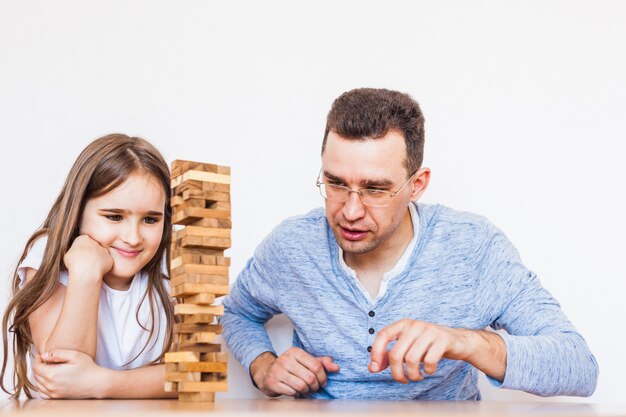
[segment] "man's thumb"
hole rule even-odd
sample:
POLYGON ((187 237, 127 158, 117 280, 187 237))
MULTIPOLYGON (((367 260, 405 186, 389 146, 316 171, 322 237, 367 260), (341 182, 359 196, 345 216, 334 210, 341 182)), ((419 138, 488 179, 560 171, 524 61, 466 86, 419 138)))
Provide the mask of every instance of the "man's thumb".
POLYGON ((320 357, 321 362, 326 372, 338 372, 340 368, 340 366, 333 361, 332 357, 328 356, 322 356, 324 357, 320 357))

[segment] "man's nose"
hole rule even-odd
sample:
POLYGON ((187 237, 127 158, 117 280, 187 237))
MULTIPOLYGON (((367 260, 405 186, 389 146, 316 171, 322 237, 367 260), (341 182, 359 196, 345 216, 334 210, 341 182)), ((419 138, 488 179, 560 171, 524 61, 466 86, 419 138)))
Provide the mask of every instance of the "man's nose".
POLYGON ((365 212, 365 207, 362 202, 359 193, 355 191, 350 191, 347 199, 344 203, 343 210, 344 217, 349 221, 353 221, 358 219, 364 216, 365 212))

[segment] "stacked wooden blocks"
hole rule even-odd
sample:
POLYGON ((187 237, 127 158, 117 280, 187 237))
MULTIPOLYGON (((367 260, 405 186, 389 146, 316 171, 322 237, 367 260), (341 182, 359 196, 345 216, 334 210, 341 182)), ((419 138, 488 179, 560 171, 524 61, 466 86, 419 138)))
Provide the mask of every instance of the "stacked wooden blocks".
POLYGON ((177 160, 172 163, 171 181, 172 193, 171 203, 173 224, 185 226, 173 232, 172 239, 170 274, 172 295, 179 300, 174 310, 178 320, 174 327, 174 343, 171 351, 165 354, 166 369, 165 390, 171 392, 178 391, 179 401, 214 401, 216 392, 227 391, 227 354, 221 352, 221 345, 215 341, 216 335, 221 333, 221 326, 216 323, 216 316, 223 315, 223 306, 214 304, 215 298, 228 293, 230 259, 224 256, 224 250, 231 247, 230 168, 211 164, 177 160))

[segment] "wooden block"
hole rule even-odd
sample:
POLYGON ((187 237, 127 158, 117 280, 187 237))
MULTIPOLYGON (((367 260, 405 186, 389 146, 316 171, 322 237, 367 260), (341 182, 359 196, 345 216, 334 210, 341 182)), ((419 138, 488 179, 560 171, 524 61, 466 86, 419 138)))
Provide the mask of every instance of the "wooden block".
MULTIPOLYGON (((217 257, 215 257, 215 264, 221 266, 230 266, 230 259, 229 257, 219 256, 217 257)), ((202 258, 203 264, 205 259, 203 256, 202 258)))
POLYGON ((195 181, 187 181, 189 182, 184 182, 180 185, 176 187, 171 189, 171 197, 178 196, 182 196, 184 200, 184 193, 188 191, 197 191, 216 192, 230 194, 230 184, 220 184, 195 181))
POLYGON ((171 277, 175 277, 182 274, 197 274, 220 275, 227 275, 229 271, 229 268, 225 266, 215 265, 188 264, 183 264, 175 268, 171 268, 171 277))
POLYGON ((180 392, 178 395, 178 400, 182 402, 215 402, 215 392, 180 392))
POLYGON ((178 195, 172 197, 169 204, 177 209, 183 209, 187 207, 193 207, 208 208, 213 202, 207 202, 207 200, 194 198, 185 200, 182 196, 178 195))
POLYGON ((177 257, 174 257, 174 250, 171 250, 171 256, 172 258, 170 262, 170 268, 175 268, 180 266, 184 263, 197 264, 203 264, 202 259, 200 254, 183 254, 177 253, 177 257))
MULTIPOLYGON (((212 274, 199 274, 183 273, 185 274, 180 274, 170 279, 171 283, 171 286, 177 286, 182 285, 186 283, 193 284, 204 284, 225 285, 229 285, 229 279, 228 275, 212 274)), ((212 303, 213 301, 209 302, 212 303)))
POLYGON ((179 170, 183 172, 183 173, 190 170, 198 170, 217 173, 219 166, 215 164, 212 164, 194 161, 186 160, 176 160, 172 162, 172 170, 179 170))
POLYGON ((200 162, 188 160, 174 160, 172 163, 172 170, 176 169, 180 170, 184 172, 191 170, 200 170, 210 172, 218 172, 219 166, 215 164, 211 164, 200 162))
POLYGON ((170 179, 173 178, 174 178, 182 174, 183 170, 181 168, 179 163, 176 163, 179 161, 173 161, 171 165, 170 172, 170 179))
MULTIPOLYGON (((221 351, 221 344, 195 344, 193 345, 188 345, 183 348, 187 351, 192 351, 198 353, 208 353, 213 352, 213 353, 221 351)), ((172 344, 174 350, 180 349, 184 349, 177 343, 172 344)))
POLYGON ((189 170, 196 170, 222 174, 221 172, 217 172, 219 171, 219 166, 215 164, 201 163, 195 163, 195 166, 191 165, 189 170))
POLYGON ((201 189, 205 191, 210 191, 221 192, 230 193, 230 184, 224 184, 208 182, 203 182, 201 187, 203 187, 201 189))
POLYGON ((175 241, 170 245, 171 251, 171 260, 181 256, 186 255, 196 255, 203 256, 201 255, 217 256, 224 256, 224 251, 220 250, 200 248, 181 248, 176 246, 175 241))
POLYGON ((223 372, 212 372, 210 373, 201 373, 201 381, 226 381, 227 379, 227 373, 223 372))
POLYGON ((209 305, 214 303, 215 301, 215 295, 213 294, 199 294, 184 298, 184 302, 187 303, 199 305, 209 305))
POLYGON ((191 190, 202 190, 203 188, 203 182, 201 181, 186 181, 174 188, 173 189, 172 197, 176 195, 181 195, 184 191, 191 190))
POLYGON ((221 373, 205 373, 201 374, 201 381, 207 382, 208 381, 215 381, 226 380, 226 378, 221 378, 221 373))
POLYGON ((208 172, 197 170, 190 170, 185 172, 181 175, 175 178, 171 179, 171 187, 174 188, 179 186, 185 182, 192 181, 196 181, 212 183, 219 184, 226 184, 230 185, 231 178, 230 175, 208 172))
POLYGON ((194 315, 187 315, 183 316, 183 324, 211 324, 215 321, 215 316, 210 314, 198 314, 194 315))
POLYGON ((184 334, 179 334, 179 344, 182 348, 187 345, 191 345, 201 343, 212 343, 215 341, 216 335, 215 333, 203 332, 198 333, 184 334))
POLYGON ((174 297, 179 297, 179 298, 193 295, 202 293, 206 293, 213 294, 218 297, 229 294, 229 289, 228 285, 199 284, 186 283, 181 285, 176 286, 172 286, 171 295, 174 297))
POLYGON ((197 353, 189 351, 174 351, 172 352, 166 352, 164 358, 164 363, 178 363, 193 362, 197 362, 200 360, 200 356, 197 353))
POLYGON ((197 382, 201 381, 201 376, 200 372, 190 372, 186 371, 184 372, 166 372, 164 380, 168 382, 197 382))
POLYGON ((207 202, 205 207, 207 208, 219 210, 231 211, 231 203, 229 202, 207 202))
MULTIPOLYGON (((172 251, 172 259, 169 266, 173 269, 185 264, 219 265, 222 266, 230 266, 230 258, 219 255, 214 255, 204 254, 200 251, 198 254, 190 253, 178 252, 179 256, 175 257, 172 251)), ((206 250, 208 251, 223 254, 223 251, 213 250, 206 250)), ((195 248, 190 248, 190 250, 195 250, 195 248)))
MULTIPOLYGON (((176 343, 180 350, 193 350, 196 348, 207 346, 215 347, 215 334, 211 334, 212 336, 208 334, 203 334, 199 335, 195 334, 179 334, 178 339, 176 343)), ((215 349, 210 349, 207 351, 212 351, 215 349)))
POLYGON ((222 333, 222 325, 206 324, 182 323, 175 323, 173 327, 174 334, 187 333, 206 332, 210 332, 218 334, 222 333))
POLYGON ((179 389, 177 389, 177 384, 179 383, 175 382, 165 381, 164 384, 164 391, 167 392, 175 392, 179 389))
POLYGON ((189 162, 189 161, 184 160, 180 160, 176 159, 178 160, 173 160, 171 164, 171 170, 182 170, 182 165, 189 162))
POLYGON ((232 246, 231 239, 225 238, 218 238, 198 236, 185 236, 184 238, 178 239, 174 241, 177 246, 184 248, 202 248, 218 250, 226 250, 232 246))
POLYGON ((181 372, 200 372, 204 373, 207 372, 211 372, 226 373, 228 366, 226 362, 200 362, 196 363, 187 363, 179 365, 181 372))
POLYGON ((177 224, 185 225, 193 223, 204 218, 219 219, 230 219, 231 215, 230 211, 200 208, 196 207, 191 207, 183 210, 173 210, 172 223, 177 224))
POLYGON ((220 316, 224 314, 224 309, 223 305, 213 306, 205 306, 190 304, 176 304, 174 307, 174 313, 181 315, 186 315, 207 314, 220 316))
POLYGON ((208 248, 219 249, 227 249, 232 246, 232 242, 230 238, 222 238, 208 237, 204 236, 202 242, 202 247, 208 248))
MULTIPOLYGON (((173 178, 178 176, 187 171, 195 168, 195 165, 193 161, 181 160, 174 160, 171 164, 171 177, 173 178)), ((200 163, 196 164, 200 166, 200 163)))
POLYGON ((231 220, 227 219, 203 218, 192 222, 188 224, 190 225, 202 227, 219 228, 232 228, 232 224, 231 220))
POLYGON ((207 237, 222 238, 231 238, 231 229, 227 228, 212 228, 189 225, 179 230, 174 232, 172 238, 173 240, 177 240, 182 238, 190 236, 207 237))
POLYGON ((199 359, 203 362, 214 362, 227 363, 228 361, 228 354, 224 352, 220 352, 216 353, 202 353, 199 359))
POLYGON ((217 173, 220 174, 229 175, 230 177, 231 172, 231 168, 227 166, 218 166, 217 169, 217 173))
POLYGON ((202 199, 207 201, 216 202, 230 202, 231 197, 230 193, 226 192, 211 191, 201 190, 194 190, 189 190, 183 191, 181 195, 179 195, 183 200, 194 199, 202 199))
POLYGON ((225 392, 228 390, 228 386, 227 381, 209 381, 205 382, 182 382, 178 383, 178 391, 182 393, 187 392, 225 392))
POLYGON ((174 243, 180 247, 190 247, 188 248, 202 247, 203 242, 203 238, 200 236, 186 236, 183 238, 174 240, 173 243, 174 243))
POLYGON ((231 219, 231 210, 223 210, 201 207, 196 207, 184 204, 183 204, 179 206, 173 207, 172 214, 173 217, 182 218, 183 216, 191 218, 188 223, 179 223, 182 224, 189 224, 202 219, 202 218, 221 219, 231 219))
MULTIPOLYGON (((185 248, 178 246, 177 241, 172 241, 170 245, 170 255, 172 260, 183 255, 206 255, 216 257, 224 257, 225 249, 201 248, 185 248)), ((204 263, 202 262, 193 262, 196 263, 204 263)))
POLYGON ((178 372, 178 363, 165 363, 166 369, 166 373, 171 372, 178 372))

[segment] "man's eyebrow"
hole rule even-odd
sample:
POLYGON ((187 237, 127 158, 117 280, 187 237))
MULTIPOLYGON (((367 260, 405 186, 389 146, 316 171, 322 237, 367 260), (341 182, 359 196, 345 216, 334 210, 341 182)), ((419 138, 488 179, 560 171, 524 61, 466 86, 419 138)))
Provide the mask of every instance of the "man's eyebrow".
MULTIPOLYGON (((394 182, 388 179, 365 179, 360 182, 360 186, 366 188, 372 187, 383 188, 393 186, 394 182)), ((330 180, 338 182, 345 183, 345 181, 341 178, 332 174, 327 171, 323 171, 323 175, 330 180)))
POLYGON ((344 182, 343 179, 332 174, 327 171, 323 171, 323 176, 333 181, 340 182, 344 182))
MULTIPOLYGON (((113 208, 100 208, 99 211, 104 212, 119 214, 124 214, 128 213, 128 211, 123 209, 113 208)), ((151 210, 150 210, 143 214, 154 216, 163 216, 163 212, 151 210)))
POLYGON ((372 187, 382 188, 386 188, 391 186, 394 184, 391 180, 385 179, 381 179, 377 180, 362 180, 361 185, 367 188, 372 187))

